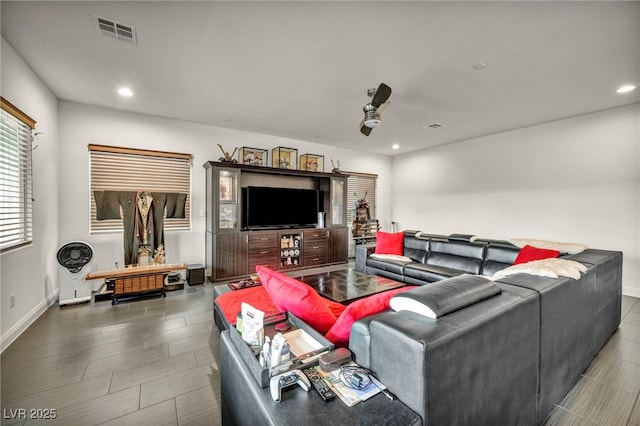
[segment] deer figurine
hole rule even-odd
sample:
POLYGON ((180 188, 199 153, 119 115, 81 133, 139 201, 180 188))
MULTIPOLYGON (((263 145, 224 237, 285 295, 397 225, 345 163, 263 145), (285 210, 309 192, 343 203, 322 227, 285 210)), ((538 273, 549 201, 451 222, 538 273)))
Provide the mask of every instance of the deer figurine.
POLYGON ((335 173, 341 173, 340 166, 341 168, 341 162, 338 160, 337 159, 335 164, 333 159, 331 159, 331 163, 333 167, 332 172, 335 173))

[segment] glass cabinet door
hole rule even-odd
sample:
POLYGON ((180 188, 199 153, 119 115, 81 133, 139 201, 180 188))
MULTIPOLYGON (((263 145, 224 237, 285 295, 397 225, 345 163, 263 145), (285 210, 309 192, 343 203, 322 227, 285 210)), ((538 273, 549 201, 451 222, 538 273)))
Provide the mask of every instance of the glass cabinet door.
POLYGON ((239 171, 231 169, 219 169, 217 194, 218 202, 218 217, 217 224, 218 230, 239 230, 240 225, 238 219, 240 214, 239 189, 239 171))
POLYGON ((331 226, 344 226, 346 223, 346 180, 343 178, 331 178, 331 226))

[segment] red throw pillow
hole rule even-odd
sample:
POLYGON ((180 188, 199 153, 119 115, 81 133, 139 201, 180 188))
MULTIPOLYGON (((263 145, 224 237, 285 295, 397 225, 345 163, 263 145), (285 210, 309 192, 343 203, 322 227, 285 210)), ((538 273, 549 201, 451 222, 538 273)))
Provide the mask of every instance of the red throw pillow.
POLYGON ((377 231, 376 236, 376 241, 375 254, 384 254, 403 255, 404 233, 405 232, 391 233, 381 231, 377 231))
POLYGON ((221 295, 216 299, 216 303, 221 310, 224 316, 231 325, 236 323, 237 313, 241 311, 241 306, 242 302, 248 303, 255 308, 265 312, 265 315, 271 315, 280 312, 267 293, 262 286, 258 286, 249 288, 226 292, 221 295))
POLYGON ((514 265, 528 262, 536 260, 551 258, 556 258, 559 256, 560 252, 556 250, 552 250, 540 248, 528 245, 525 245, 520 251, 514 262, 514 265))
POLYGON ((338 346, 346 347, 349 342, 350 333, 353 323, 361 318, 381 312, 390 309, 389 300, 394 296, 399 293, 415 288, 415 286, 407 286, 372 295, 349 304, 325 336, 329 340, 338 346))
POLYGON ((258 265, 256 269, 263 287, 280 310, 290 312, 305 322, 310 326, 322 334, 324 334, 332 327, 336 320, 335 316, 327 306, 322 298, 316 291, 306 284, 286 275, 270 269, 264 266, 258 265))

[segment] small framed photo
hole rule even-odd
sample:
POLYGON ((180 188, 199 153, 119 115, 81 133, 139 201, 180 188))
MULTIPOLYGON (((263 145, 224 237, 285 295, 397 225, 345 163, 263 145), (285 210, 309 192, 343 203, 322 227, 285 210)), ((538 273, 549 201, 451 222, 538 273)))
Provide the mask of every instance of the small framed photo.
POLYGON ((242 164, 257 166, 264 166, 268 165, 267 157, 268 155, 268 151, 264 149, 253 148, 249 147, 241 147, 238 153, 238 162, 242 164))

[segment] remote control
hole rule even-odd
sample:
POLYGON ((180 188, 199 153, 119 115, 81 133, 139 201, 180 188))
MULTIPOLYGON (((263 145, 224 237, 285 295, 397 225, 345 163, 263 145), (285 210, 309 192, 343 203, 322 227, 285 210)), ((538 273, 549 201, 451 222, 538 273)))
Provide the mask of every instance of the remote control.
POLYGON ((312 367, 303 371, 313 386, 318 392, 325 402, 334 399, 336 396, 334 392, 330 388, 327 384, 324 378, 321 377, 312 367))

